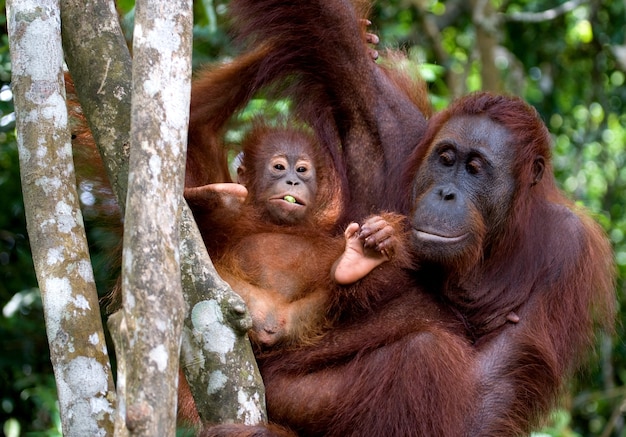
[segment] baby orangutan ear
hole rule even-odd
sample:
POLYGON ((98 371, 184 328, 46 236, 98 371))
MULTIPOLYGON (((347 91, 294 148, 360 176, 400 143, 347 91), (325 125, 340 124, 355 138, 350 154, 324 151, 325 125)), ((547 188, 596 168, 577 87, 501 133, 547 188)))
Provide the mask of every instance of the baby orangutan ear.
POLYGON ((248 180, 248 175, 247 175, 245 166, 242 164, 237 167, 237 183, 247 186, 249 181, 248 180))
POLYGON ((544 158, 543 156, 537 156, 534 161, 532 170, 533 172, 532 185, 536 185, 542 179, 545 167, 545 163, 544 158))

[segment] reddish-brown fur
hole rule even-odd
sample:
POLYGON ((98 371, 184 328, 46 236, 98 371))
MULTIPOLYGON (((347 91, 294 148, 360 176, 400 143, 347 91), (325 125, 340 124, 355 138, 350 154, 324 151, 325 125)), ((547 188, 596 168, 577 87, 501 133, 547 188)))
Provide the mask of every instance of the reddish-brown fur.
MULTIPOLYGON (((261 349, 281 350, 287 347, 312 343, 335 320, 341 287, 330 276, 331 266, 344 250, 345 242, 338 222, 343 213, 345 184, 336 169, 336 153, 329 147, 323 149, 314 136, 303 128, 271 127, 259 121, 244 140, 242 146, 243 155, 242 168, 248 194, 243 204, 227 194, 216 193, 211 187, 199 183, 230 181, 224 165, 216 175, 205 168, 206 163, 220 163, 224 158, 220 137, 229 116, 253 94, 240 85, 240 72, 254 82, 250 73, 261 58, 254 52, 228 64, 203 72, 195 82, 192 91, 191 120, 185 196, 195 216, 210 254, 219 273, 248 304, 254 325, 250 335, 253 343, 261 349), (293 223, 276 222, 266 209, 267 164, 274 156, 307 154, 316 173, 316 195, 303 219, 293 223), (224 96, 223 89, 232 91, 224 96), (206 162, 199 159, 205 155, 206 162)), ((181 385, 179 417, 192 421, 196 418, 188 387, 181 385)), ((403 248, 391 246, 394 266, 408 265, 411 261, 403 248)), ((392 214, 382 214, 388 224, 395 228, 400 239, 404 227, 402 217, 392 214)))
MULTIPOLYGON (((211 91, 192 96, 206 112, 192 113, 187 186, 195 187, 227 178, 218 141, 196 142, 197 138, 216 138, 228 117, 262 86, 293 73, 296 77, 287 92, 296 98, 301 118, 312 126, 320 142, 332 155, 349 200, 339 221, 357 220, 384 209, 412 214, 420 197, 408 195, 418 181, 403 179, 407 160, 411 179, 422 172, 436 134, 450 121, 468 115, 489 119, 508 130, 515 157, 513 162, 516 184, 509 213, 497 231, 484 227, 484 238, 466 259, 450 264, 435 263, 413 247, 424 268, 412 272, 387 263, 355 285, 331 295, 332 328, 310 344, 258 354, 265 382, 270 419, 304 435, 493 436, 527 434, 549 411, 568 376, 577 369, 592 346, 596 324, 610 329, 615 315, 611 250, 599 226, 565 199, 555 185, 549 162, 549 137, 537 114, 519 100, 487 95, 469 96, 429 121, 428 131, 416 98, 372 62, 362 42, 357 14, 349 2, 314 0, 290 3, 271 0, 234 0, 232 5, 244 35, 259 33, 265 44, 256 44, 251 52, 223 71, 220 90, 230 90, 219 99, 210 101, 211 91), (546 166, 543 178, 537 178, 536 157, 542 156, 546 166), (511 310, 520 316, 518 323, 506 318, 511 310), (246 71, 245 80, 233 72, 246 71)), ((289 435, 285 429, 228 425, 205 430, 207 435, 289 435)), ((276 229, 268 229, 267 240, 257 222, 253 227, 262 248, 273 240, 276 229)), ((472 223, 479 228, 484 217, 473 214, 472 223)), ((282 270, 282 261, 272 258, 268 264, 282 270)), ((314 244, 314 239, 306 234, 303 245, 314 244)), ((244 274, 235 272, 233 280, 248 279, 244 274)), ((260 254, 247 253, 252 261, 260 254)), ((235 241, 245 234, 235 232, 235 241)))
MULTIPOLYGON (((344 240, 338 233, 346 222, 347 192, 346 171, 340 153, 339 140, 334 130, 316 131, 317 135, 309 134, 300 129, 284 128, 272 128, 263 123, 258 124, 243 142, 244 160, 250 195, 241 209, 225 208, 215 196, 207 196, 203 184, 230 181, 225 162, 225 156, 221 138, 229 118, 249 100, 260 88, 276 84, 272 82, 273 70, 277 65, 269 52, 276 50, 273 44, 261 44, 253 50, 238 57, 233 62, 208 69, 198 75, 192 89, 186 184, 186 197, 193 210, 210 253, 220 271, 241 293, 272 304, 278 313, 282 302, 267 295, 277 295, 306 304, 309 297, 316 306, 337 287, 328 275, 329 261, 336 259, 344 245, 344 240), (308 212, 305 221, 289 225, 273 222, 264 215, 257 184, 264 176, 257 171, 256 164, 267 162, 276 148, 274 144, 280 142, 304 143, 303 147, 312 157, 318 172, 318 191, 314 210, 308 212), (277 257, 266 257, 268 252, 282 254, 277 257), (305 293, 308 299, 299 300, 305 293)), ((327 324, 327 319, 319 320, 321 313, 312 310, 313 306, 305 306, 310 316, 299 324, 302 335, 295 336, 299 342, 315 336, 318 326, 327 324)), ((355 18, 356 37, 368 64, 374 65, 365 43, 366 37, 361 19, 355 18)), ((402 247, 396 247, 393 263, 399 265, 409 264, 402 247)), ((394 214, 383 215, 400 236, 401 222, 394 214)), ((401 83, 405 75, 401 72, 391 72, 394 83, 401 83)), ((412 87, 419 93, 422 87, 412 87)))
MULTIPOLYGON (((186 188, 185 196, 194 214, 214 263, 221 276, 242 296, 248 305, 253 321, 250 337, 259 348, 283 349, 294 344, 309 344, 334 320, 336 296, 342 288, 334 282, 330 274, 332 264, 344 252, 345 238, 334 231, 341 212, 341 194, 339 181, 334 177, 333 164, 322 151, 312 135, 302 130, 286 127, 277 128, 258 123, 243 142, 242 176, 249 191, 244 202, 212 190, 212 185, 186 188), (275 184, 267 173, 268 163, 276 156, 307 156, 309 166, 316 170, 316 199, 308 199, 306 215, 294 223, 285 223, 268 214, 267 189, 275 184)), ((188 388, 182 385, 180 417, 193 420, 193 403, 189 401, 188 388)), ((401 238, 404 220, 398 215, 384 214, 387 223, 397 230, 397 238, 401 238)), ((393 264, 410 264, 407 252, 392 244, 393 264)), ((204 91, 210 90, 212 75, 209 71, 199 81, 204 91)))
MULTIPOLYGON (((303 130, 290 127, 271 127, 259 120, 245 138, 242 144, 243 156, 242 166, 244 167, 247 181, 246 186, 249 193, 244 204, 228 206, 222 203, 228 200, 210 194, 207 190, 207 186, 195 186, 188 177, 185 194, 198 221, 210 254, 214 257, 222 257, 224 249, 248 235, 264 230, 268 233, 277 229, 289 229, 289 226, 274 222, 266 214, 263 195, 258 187, 259 183, 266 177, 259 165, 264 166, 277 150, 279 143, 288 143, 308 154, 317 170, 317 182, 318 188, 313 208, 308 210, 303 222, 294 223, 296 231, 313 229, 327 235, 334 233, 338 230, 337 221, 342 213, 342 187, 331 159, 325 154, 313 135, 303 130)), ((214 88, 208 86, 222 69, 216 72, 207 72, 196 81, 192 89, 192 95, 196 95, 196 88, 201 88, 205 94, 207 102, 212 102, 210 97, 219 93, 223 86, 219 81, 214 88)), ((215 132, 206 128, 204 137, 194 139, 190 138, 190 154, 187 165, 188 169, 193 168, 196 175, 201 173, 197 170, 205 163, 198 158, 199 164, 190 157, 201 141, 215 136, 215 132)), ((212 182, 232 182, 230 176, 226 173, 212 182)), ((196 114, 205 103, 196 105, 192 98, 191 114, 196 114)), ((222 154, 222 144, 217 142, 210 146, 204 142, 206 154, 209 147, 219 146, 218 151, 222 154)), ((232 66, 228 66, 229 70, 235 72, 231 77, 239 77, 232 66)), ((213 160, 212 152, 208 152, 208 163, 213 160)), ((190 131, 190 136, 200 129, 193 127, 190 131)), ((207 119, 210 121, 212 112, 205 112, 207 119)))
MULTIPOLYGON (((472 229, 481 229, 472 250, 464 251, 456 261, 439 262, 426 256, 417 244, 413 249, 424 268, 410 273, 388 264, 338 296, 339 314, 331 330, 314 344, 258 356, 266 387, 270 420, 286 425, 302 435, 493 436, 527 434, 548 413, 565 381, 583 362, 592 346, 596 327, 611 329, 615 312, 614 277, 610 247, 600 227, 583 212, 575 208, 556 187, 550 165, 549 134, 534 110, 519 100, 485 94, 468 96, 431 120, 426 133, 419 107, 370 60, 361 45, 355 12, 349 2, 340 0, 288 3, 269 0, 235 0, 232 5, 244 35, 256 35, 273 46, 260 71, 261 81, 295 73, 296 85, 289 90, 299 103, 301 116, 315 128, 321 138, 340 136, 350 198, 347 219, 359 218, 384 207, 414 215, 422 192, 409 193, 422 182, 402 180, 404 163, 415 148, 408 167, 409 178, 429 176, 425 163, 433 152, 432 140, 446 123, 464 116, 487 118, 506 130, 506 144, 514 148, 500 162, 513 167, 515 187, 496 191, 512 195, 507 213, 486 227, 487 215, 479 209, 470 216, 472 229), (518 322, 509 317, 511 310, 520 317, 518 322)), ((206 435, 277 435, 260 427, 250 428, 228 425, 206 430, 206 435)))
POLYGON ((432 151, 429 147, 437 133, 453 119, 467 116, 485 118, 507 128, 509 134, 508 147, 514 157, 513 174, 516 185, 506 219, 498 229, 488 229, 478 256, 468 263, 472 266, 463 272, 448 265, 442 293, 464 317, 476 337, 477 361, 483 393, 473 429, 476 435, 517 435, 525 432, 548 412, 565 380, 589 357, 598 324, 609 331, 613 328, 615 311, 614 270, 610 245, 601 228, 582 210, 569 201, 557 187, 552 172, 549 132, 534 109, 520 99, 483 93, 463 98, 432 118, 422 143, 414 155, 409 173, 420 175, 418 168, 432 151), (506 315, 513 310, 521 317, 518 324, 506 323, 506 315), (542 176, 537 176, 537 161, 545 165, 542 176))
POLYGON ((212 67, 200 72, 194 80, 191 95, 186 176, 185 187, 203 186, 210 183, 231 182, 227 164, 226 151, 222 139, 228 121, 237 110, 242 108, 264 83, 257 82, 258 71, 270 47, 259 47, 258 49, 238 57, 234 62, 212 67), (201 79, 208 76, 211 80, 201 79))
MULTIPOLYGON (((253 320, 253 328, 250 332, 250 338, 259 349, 282 350, 295 344, 300 345, 312 343, 335 320, 337 299, 333 298, 341 292, 341 287, 333 281, 330 274, 331 266, 344 250, 345 242, 343 237, 332 232, 338 213, 338 194, 331 188, 337 188, 328 174, 328 168, 323 166, 310 137, 303 143, 298 133, 285 129, 276 131, 264 128, 252 131, 251 140, 244 143, 244 165, 252 183, 248 185, 249 193, 244 204, 230 214, 229 208, 214 202, 214 198, 201 187, 186 189, 186 196, 202 232, 215 265, 220 274, 247 303, 253 320), (266 163, 278 149, 272 142, 288 138, 315 158, 314 165, 317 169, 319 187, 314 209, 310 210, 304 220, 294 224, 276 223, 264 215, 264 203, 257 190, 257 182, 267 176, 257 172, 255 162, 266 163), (223 235, 223 239, 216 239, 214 235, 223 235)), ((194 405, 189 398, 188 388, 181 384, 179 417, 191 421, 195 419, 194 405)), ((408 254, 399 245, 393 249, 393 265, 410 264, 408 254)), ((398 237, 402 235, 403 222, 400 216, 385 214, 386 221, 396 229, 398 237)))
MULTIPOLYGON (((339 182, 334 176, 333 165, 325 156, 312 135, 301 130, 285 127, 277 128, 258 123, 244 141, 242 166, 244 170, 248 195, 243 203, 214 195, 209 186, 186 188, 185 196, 193 212, 213 261, 220 274, 247 301, 255 325, 250 337, 258 344, 273 344, 272 333, 263 331, 275 329, 279 336, 284 326, 301 319, 299 314, 310 314, 293 327, 296 333, 280 340, 304 341, 305 337, 313 337, 325 321, 326 305, 332 290, 336 287, 330 275, 331 266, 344 250, 344 238, 336 232, 336 224, 341 212, 341 194, 339 182), (265 170, 270 159, 276 154, 297 152, 307 153, 316 172, 317 189, 315 199, 310 199, 305 216, 293 223, 277 222, 266 210, 267 195, 263 187, 268 177, 265 170)), ((205 91, 213 76, 209 72, 198 81, 205 91)))
MULTIPOLYGON (((265 321, 288 316, 292 318, 290 335, 271 347, 275 350, 293 344, 309 344, 333 320, 340 302, 335 293, 340 287, 331 280, 330 267, 344 249, 345 242, 339 221, 345 204, 345 175, 336 171, 335 164, 341 162, 337 149, 338 139, 325 138, 330 142, 323 151, 313 135, 291 128, 271 128, 259 122, 243 144, 244 164, 248 168, 249 191, 254 195, 260 176, 256 172, 254 163, 266 161, 272 150, 271 143, 277 141, 304 141, 303 149, 312 156, 318 170, 318 191, 315 208, 303 222, 288 226, 269 222, 252 194, 245 204, 232 206, 238 202, 230 197, 231 206, 225 206, 219 196, 206 196, 203 192, 205 184, 231 181, 221 138, 228 120, 262 86, 268 83, 261 74, 268 47, 261 48, 240 57, 233 63, 223 65, 201 74, 194 84, 192 94, 186 181, 186 196, 198 220, 209 250, 219 271, 253 307, 252 315, 258 319, 260 329, 265 321), (279 257, 267 257, 268 253, 279 253, 279 257)), ((194 423, 199 421, 187 382, 182 377, 180 386, 179 407, 183 420, 194 423)), ((394 255, 393 264, 398 266, 412 262, 401 247, 390 248, 394 255)), ((393 214, 382 214, 388 223, 401 235, 403 218, 393 214)), ((120 289, 111 292, 109 310, 114 311, 120 307, 120 289)), ((91 136, 85 131, 81 149, 94 144, 91 136)), ((252 339, 261 345, 258 333, 253 331, 252 339)))
POLYGON ((359 20, 368 6, 364 1, 357 12, 349 1, 278 2, 271 0, 253 1, 234 1, 229 5, 235 17, 234 24, 242 35, 241 39, 249 42, 255 51, 262 47, 267 48, 268 56, 261 62, 254 84, 288 79, 289 85, 286 91, 293 101, 301 118, 314 128, 321 144, 333 152, 339 138, 340 145, 338 165, 340 172, 344 167, 349 188, 346 219, 359 221, 365 217, 383 210, 398 210, 398 189, 406 159, 421 137, 425 128, 425 118, 420 108, 428 107, 424 82, 410 77, 400 69, 384 69, 372 61, 368 48, 363 42, 363 30, 359 20))

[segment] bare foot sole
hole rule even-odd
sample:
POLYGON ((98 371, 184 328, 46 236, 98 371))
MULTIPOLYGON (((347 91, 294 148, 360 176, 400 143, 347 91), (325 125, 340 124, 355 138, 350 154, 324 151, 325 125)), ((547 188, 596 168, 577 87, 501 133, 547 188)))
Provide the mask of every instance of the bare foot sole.
POLYGON ((360 226, 356 223, 351 223, 346 229, 344 233, 346 241, 346 246, 344 252, 334 264, 331 273, 337 283, 344 285, 353 283, 361 279, 371 272, 376 267, 389 260, 385 251, 378 251, 371 249, 365 248, 359 237, 360 226))

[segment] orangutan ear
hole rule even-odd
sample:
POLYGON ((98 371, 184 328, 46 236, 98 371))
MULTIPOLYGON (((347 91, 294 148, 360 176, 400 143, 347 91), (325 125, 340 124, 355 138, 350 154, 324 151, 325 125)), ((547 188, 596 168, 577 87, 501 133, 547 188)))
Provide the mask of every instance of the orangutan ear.
POLYGON ((533 172, 532 185, 535 185, 541 181, 545 168, 545 161, 543 156, 539 156, 534 159, 532 170, 533 172))
POLYGON ((245 166, 241 165, 240 164, 237 168, 237 183, 247 186, 249 181, 248 174, 247 174, 245 166))

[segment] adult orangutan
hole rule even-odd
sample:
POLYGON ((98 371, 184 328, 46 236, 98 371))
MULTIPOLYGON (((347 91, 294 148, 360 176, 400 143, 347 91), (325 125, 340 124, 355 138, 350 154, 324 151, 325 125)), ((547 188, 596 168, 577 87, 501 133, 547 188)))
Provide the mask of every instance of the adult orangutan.
MULTIPOLYGON (((270 0, 236 0, 231 4, 242 33, 271 45, 259 79, 295 75, 296 87, 289 90, 300 105, 302 117, 314 126, 321 139, 331 130, 340 136, 351 201, 347 219, 359 218, 385 208, 409 213, 413 247, 419 270, 375 271, 341 295, 340 313, 332 328, 313 344, 258 356, 264 378, 270 419, 302 435, 492 436, 528 434, 549 411, 565 381, 584 361, 598 325, 610 331, 615 313, 614 276, 610 246, 598 225, 570 203, 555 185, 550 162, 550 137, 535 110, 518 99, 486 94, 467 96, 430 120, 426 132, 421 112, 398 86, 370 62, 360 40, 355 11, 347 0, 291 2, 270 0)), ((260 427, 221 426, 207 429, 205 435, 275 435, 260 427)))
POLYGON ((424 269, 432 268, 440 271, 441 294, 462 316, 473 335, 478 356, 475 366, 479 392, 476 415, 469 425, 470 435, 522 435, 549 412, 568 377, 583 364, 593 346, 596 327, 612 330, 615 315, 614 268, 610 245, 600 226, 579 208, 575 207, 557 187, 552 172, 549 132, 534 109, 520 99, 483 93, 465 97, 431 120, 425 136, 412 158, 408 173, 412 178, 411 225, 414 250, 424 269), (511 310, 520 317, 518 323, 507 323, 511 310))

